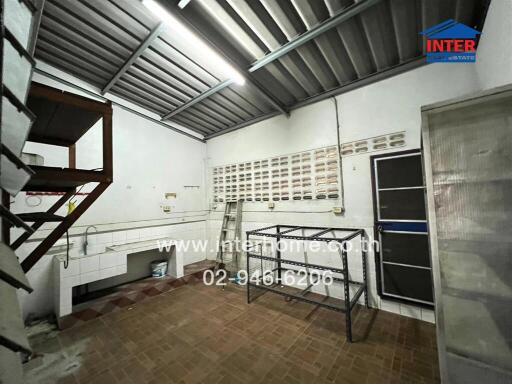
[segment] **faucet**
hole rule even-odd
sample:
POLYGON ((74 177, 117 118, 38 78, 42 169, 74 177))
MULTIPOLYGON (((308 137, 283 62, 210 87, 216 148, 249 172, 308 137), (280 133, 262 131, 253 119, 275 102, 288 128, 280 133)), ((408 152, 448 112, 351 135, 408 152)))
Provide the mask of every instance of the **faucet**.
POLYGON ((84 255, 87 255, 87 251, 88 241, 87 242, 88 233, 89 229, 94 228, 94 229, 97 233, 97 228, 95 227, 97 226, 91 225, 86 228, 84 235, 85 238, 83 244, 83 251, 84 255))

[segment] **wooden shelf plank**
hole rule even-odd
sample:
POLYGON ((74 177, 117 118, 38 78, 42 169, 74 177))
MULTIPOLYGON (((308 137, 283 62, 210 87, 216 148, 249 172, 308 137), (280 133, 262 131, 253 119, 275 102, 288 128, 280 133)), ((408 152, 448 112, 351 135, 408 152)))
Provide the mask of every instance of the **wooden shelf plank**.
POLYGON ((103 171, 97 171, 54 167, 32 166, 31 168, 35 173, 23 189, 25 191, 43 191, 64 192, 90 182, 109 182, 108 178, 104 175, 103 171))
POLYGON ((26 222, 59 222, 64 220, 64 217, 53 213, 43 212, 33 212, 29 213, 24 213, 16 214, 20 219, 26 222))

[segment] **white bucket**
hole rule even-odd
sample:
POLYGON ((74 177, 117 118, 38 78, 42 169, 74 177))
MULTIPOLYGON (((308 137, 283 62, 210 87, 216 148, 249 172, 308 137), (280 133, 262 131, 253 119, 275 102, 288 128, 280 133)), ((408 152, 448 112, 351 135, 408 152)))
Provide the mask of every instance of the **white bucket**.
POLYGON ((151 269, 152 277, 160 278, 165 276, 167 272, 168 265, 168 261, 166 260, 156 260, 158 261, 151 262, 151 269))

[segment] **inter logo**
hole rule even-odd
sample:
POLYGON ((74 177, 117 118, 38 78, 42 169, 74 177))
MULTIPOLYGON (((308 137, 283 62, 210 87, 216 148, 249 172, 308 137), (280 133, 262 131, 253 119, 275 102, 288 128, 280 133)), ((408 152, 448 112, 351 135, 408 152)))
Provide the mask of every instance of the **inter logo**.
POLYGON ((476 53, 477 37, 481 32, 451 19, 446 21, 419 33, 427 38, 427 62, 476 62, 476 53))

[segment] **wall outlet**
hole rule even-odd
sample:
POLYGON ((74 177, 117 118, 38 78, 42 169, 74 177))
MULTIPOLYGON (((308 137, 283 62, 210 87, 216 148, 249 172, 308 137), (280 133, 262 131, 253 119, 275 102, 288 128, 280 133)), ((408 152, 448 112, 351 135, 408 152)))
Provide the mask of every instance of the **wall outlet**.
POLYGON ((170 213, 171 211, 171 206, 165 205, 163 207, 162 205, 163 212, 166 213, 170 213))
POLYGON ((269 202, 268 204, 268 208, 270 209, 274 209, 275 207, 275 203, 273 202, 269 202))
POLYGON ((332 212, 335 214, 342 214, 344 211, 345 210, 341 207, 333 207, 332 212))

